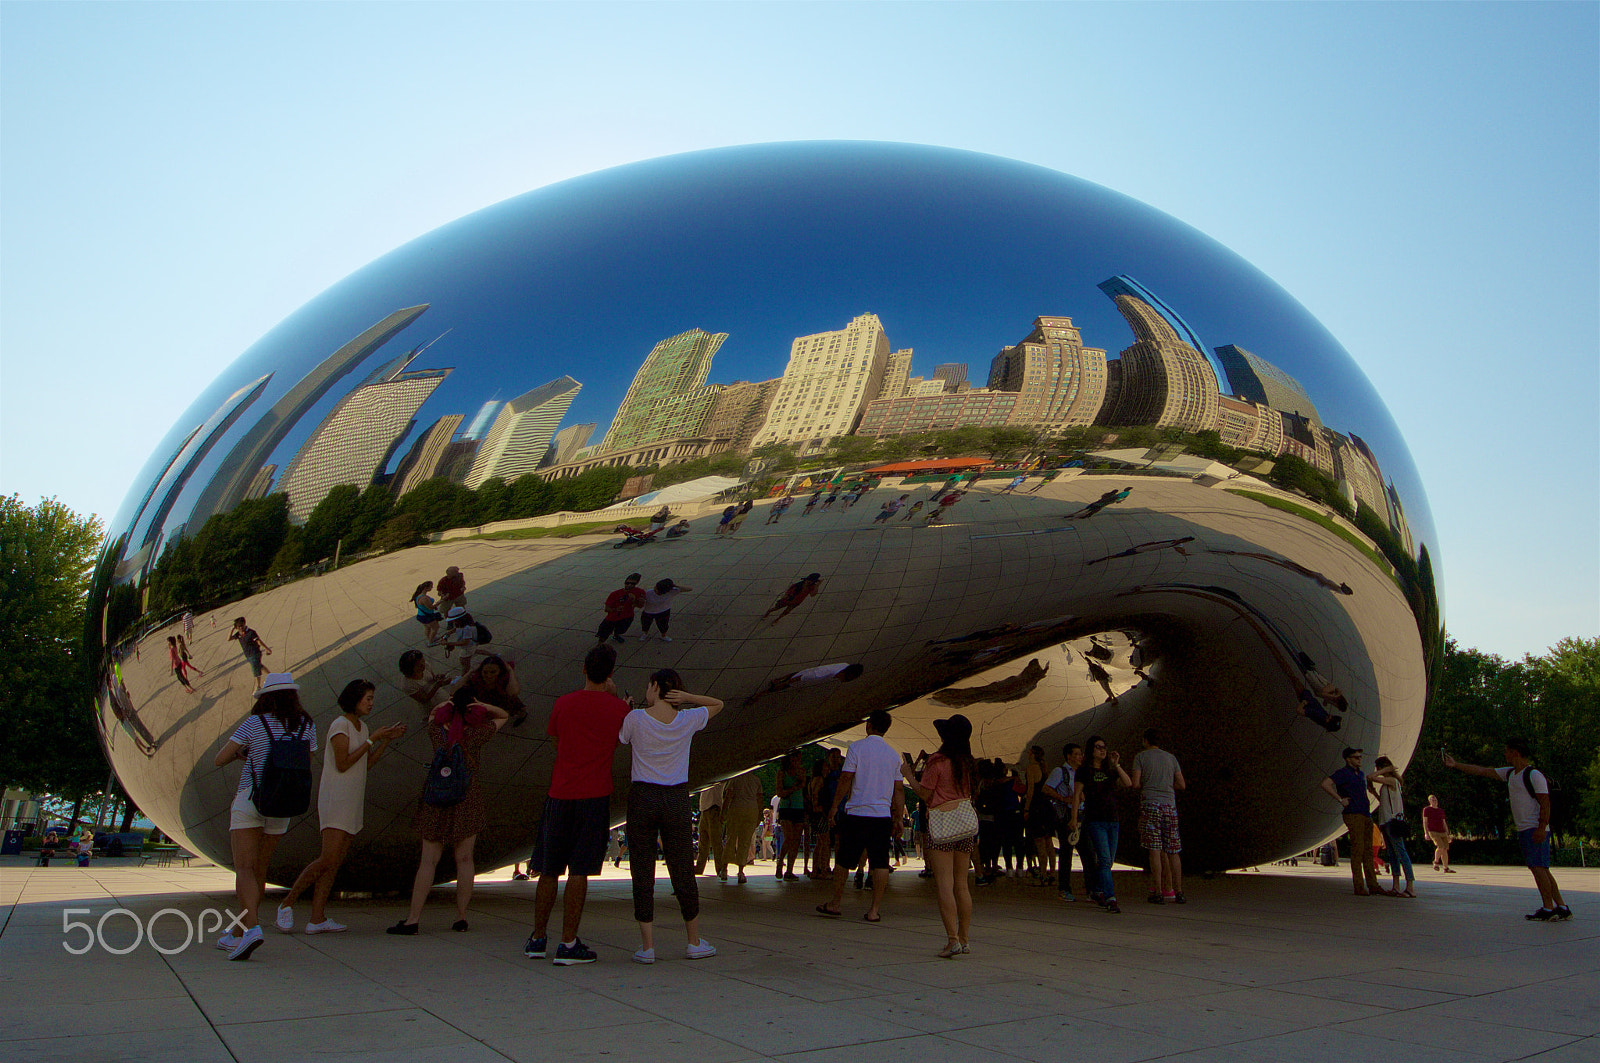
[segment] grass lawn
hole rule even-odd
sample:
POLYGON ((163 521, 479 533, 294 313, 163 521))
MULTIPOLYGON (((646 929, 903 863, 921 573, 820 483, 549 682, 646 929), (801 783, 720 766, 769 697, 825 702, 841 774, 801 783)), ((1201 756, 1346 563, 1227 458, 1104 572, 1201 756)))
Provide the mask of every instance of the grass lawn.
POLYGON ((1322 514, 1303 506, 1277 497, 1240 489, 1225 489, 1228 493, 1252 499, 1271 508, 1293 514, 1324 527, 1345 540, 1362 552, 1384 573, 1393 579, 1395 573, 1389 562, 1379 553, 1371 547, 1363 537, 1322 514))
POLYGON ((519 529, 510 529, 468 537, 472 539, 499 540, 519 540, 551 537, 564 539, 584 535, 600 533, 609 534, 618 524, 617 520, 603 521, 569 524, 553 527, 534 527, 519 529))

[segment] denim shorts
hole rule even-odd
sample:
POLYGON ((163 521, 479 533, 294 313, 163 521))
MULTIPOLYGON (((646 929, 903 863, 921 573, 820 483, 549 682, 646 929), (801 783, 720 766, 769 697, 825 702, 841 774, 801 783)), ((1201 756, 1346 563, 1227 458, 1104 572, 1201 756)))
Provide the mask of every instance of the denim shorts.
POLYGON ((1534 843, 1533 838, 1536 828, 1529 828, 1518 832, 1518 837, 1524 859, 1525 866, 1532 868, 1549 868, 1551 855, 1548 828, 1543 842, 1534 843))

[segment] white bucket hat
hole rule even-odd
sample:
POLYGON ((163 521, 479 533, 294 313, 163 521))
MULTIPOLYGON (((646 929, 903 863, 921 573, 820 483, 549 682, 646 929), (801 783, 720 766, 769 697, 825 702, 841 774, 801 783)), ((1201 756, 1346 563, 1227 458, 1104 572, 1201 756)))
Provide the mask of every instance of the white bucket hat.
POLYGON ((261 687, 255 691, 253 696, 258 698, 264 694, 277 691, 299 691, 299 686, 295 683, 291 673, 285 672, 281 673, 269 673, 263 677, 263 681, 261 687))

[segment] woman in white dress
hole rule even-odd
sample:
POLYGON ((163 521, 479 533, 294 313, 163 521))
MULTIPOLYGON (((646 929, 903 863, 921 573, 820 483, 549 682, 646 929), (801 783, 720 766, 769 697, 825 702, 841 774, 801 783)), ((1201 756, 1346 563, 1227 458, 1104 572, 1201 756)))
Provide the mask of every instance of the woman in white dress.
POLYGON ((687 937, 686 958, 701 959, 716 955, 716 948, 699 937, 699 896, 695 878, 692 809, 687 780, 691 740, 723 706, 723 701, 707 695, 687 693, 674 669, 662 669, 652 674, 646 687, 646 706, 632 711, 624 718, 618 740, 631 746, 632 780, 627 803, 627 835, 635 914, 641 934, 641 947, 633 956, 635 963, 654 964, 653 928, 656 844, 659 838, 675 896, 685 920, 687 937))
POLYGON ((344 932, 348 927, 327 917, 326 905, 332 886, 354 836, 362 829, 368 768, 381 758, 389 742, 404 735, 407 725, 398 723, 369 732, 363 718, 372 713, 375 689, 372 683, 358 678, 348 683, 337 699, 342 712, 329 726, 318 795, 318 811, 321 830, 321 854, 305 867, 277 909, 277 929, 290 934, 294 927, 293 904, 303 891, 314 886, 311 917, 305 929, 308 934, 344 932))

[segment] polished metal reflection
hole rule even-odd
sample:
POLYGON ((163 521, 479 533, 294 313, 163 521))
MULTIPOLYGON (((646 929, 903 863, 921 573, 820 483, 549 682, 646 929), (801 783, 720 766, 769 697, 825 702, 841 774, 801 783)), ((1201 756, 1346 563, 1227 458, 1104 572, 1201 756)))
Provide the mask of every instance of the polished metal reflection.
MULTIPOLYGON (((486 746, 482 771, 491 822, 477 844, 482 867, 526 855, 554 753, 543 726, 552 698, 576 686, 607 594, 632 570, 695 588, 674 603, 671 639, 620 645, 619 685, 637 692, 651 669, 669 666, 730 704, 696 746, 691 782, 709 783, 894 705, 892 740, 908 751, 934 745, 933 718, 961 710, 975 721, 978 752, 1007 759, 1099 732, 1130 752, 1151 725, 1185 764, 1185 857, 1191 868, 1237 867, 1308 849, 1340 826, 1317 785, 1346 743, 1407 760, 1420 726, 1439 629, 1427 504, 1400 436, 1351 359, 1299 305, 1231 253, 1154 210, 1060 174, 984 156, 899 145, 809 144, 713 151, 608 171, 505 202, 417 240, 330 289, 244 354, 177 423, 115 521, 92 603, 104 654, 100 723, 109 755, 131 796, 163 829, 223 863, 236 768, 214 769, 211 757, 251 706, 252 674, 226 633, 240 615, 274 648, 266 667, 294 672, 323 731, 351 677, 380 684, 375 725, 423 718, 400 684, 399 655, 422 648, 436 671, 453 663, 413 616, 412 590, 457 565, 467 577, 466 604, 516 671, 530 716, 486 746), (480 538, 472 505, 539 508, 541 493, 593 482, 593 468, 644 467, 850 434, 876 440, 961 424, 1074 430, 1086 456, 1049 480, 982 479, 946 508, 940 482, 883 471, 879 487, 854 504, 797 505, 775 523, 765 497, 732 536, 718 536, 717 484, 670 506, 690 522, 688 535, 615 551, 616 537, 480 538), (1344 493, 1355 520, 1267 475, 1297 460, 1344 493), (183 632, 205 676, 189 695, 168 668, 165 637, 183 632), (772 601, 807 572, 822 573, 822 592, 772 621, 772 601), (390 549, 347 559, 345 536, 390 549), (412 546, 417 525, 462 526, 412 546), (908 504, 879 522, 882 504, 905 494, 908 504)), ((366 823, 340 881, 349 888, 400 888, 416 858, 410 823, 430 750, 417 726, 370 775, 366 823)), ((294 824, 271 873, 290 876, 318 847, 315 815, 294 824)), ((586 518, 643 523, 647 508, 586 518)))

